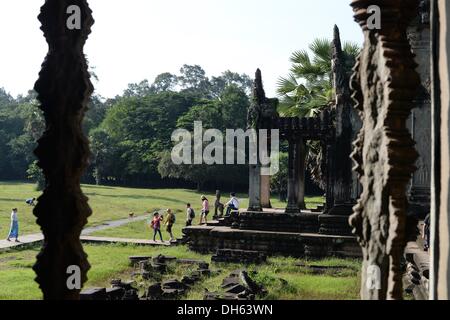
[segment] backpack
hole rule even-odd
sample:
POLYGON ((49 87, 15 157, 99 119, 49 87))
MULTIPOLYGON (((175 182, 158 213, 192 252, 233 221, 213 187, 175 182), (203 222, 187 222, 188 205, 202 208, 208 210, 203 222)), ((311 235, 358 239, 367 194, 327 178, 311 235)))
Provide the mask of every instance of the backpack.
POLYGON ((194 209, 191 208, 190 215, 189 217, 191 217, 189 218, 193 220, 195 217, 195 213, 194 209))

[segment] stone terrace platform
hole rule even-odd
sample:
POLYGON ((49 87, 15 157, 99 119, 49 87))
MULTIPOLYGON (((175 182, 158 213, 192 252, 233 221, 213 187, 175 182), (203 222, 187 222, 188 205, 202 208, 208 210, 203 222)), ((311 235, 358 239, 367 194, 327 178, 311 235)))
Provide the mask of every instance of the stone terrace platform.
POLYGON ((272 255, 276 254, 299 257, 317 257, 317 258, 334 256, 341 257, 361 257, 361 250, 354 236, 346 235, 320 234, 321 227, 320 218, 323 214, 303 210, 302 214, 292 215, 287 214, 282 210, 275 210, 260 212, 251 212, 243 211, 239 213, 235 212, 229 217, 213 221, 203 226, 193 226, 184 228, 183 232, 191 250, 203 253, 214 253, 219 249, 257 251, 272 255))

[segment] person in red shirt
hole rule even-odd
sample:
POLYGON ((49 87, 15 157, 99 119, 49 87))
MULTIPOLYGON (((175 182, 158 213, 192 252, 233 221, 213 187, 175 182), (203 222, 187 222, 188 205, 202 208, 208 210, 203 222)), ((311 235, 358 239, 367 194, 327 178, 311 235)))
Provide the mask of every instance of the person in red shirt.
POLYGON ((158 233, 162 242, 163 240, 163 239, 161 231, 161 226, 163 219, 163 218, 158 212, 154 212, 154 217, 151 223, 151 227, 153 228, 154 232, 153 240, 156 241, 156 237, 158 233))

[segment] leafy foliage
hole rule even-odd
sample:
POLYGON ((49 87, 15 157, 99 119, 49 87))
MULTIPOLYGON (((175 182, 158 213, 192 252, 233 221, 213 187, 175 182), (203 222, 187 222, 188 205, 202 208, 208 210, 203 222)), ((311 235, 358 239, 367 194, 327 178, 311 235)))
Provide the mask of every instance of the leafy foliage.
MULTIPOLYGON (((332 74, 332 42, 326 39, 316 39, 309 45, 309 51, 305 50, 296 51, 292 54, 291 59, 292 66, 290 74, 286 77, 280 78, 278 82, 278 93, 281 99, 279 111, 281 115, 286 116, 310 117, 315 115, 323 108, 333 104, 332 74)), ((343 46, 346 68, 350 73, 360 49, 355 43, 346 42, 343 46)))
MULTIPOLYGON (((90 140, 91 156, 89 169, 83 178, 83 182, 102 184, 121 184, 125 186, 160 186, 170 182, 164 180, 179 177, 185 185, 202 180, 201 184, 210 183, 219 185, 224 181, 247 183, 245 170, 237 170, 230 166, 204 168, 200 166, 189 168, 170 168, 172 173, 162 176, 157 168, 165 161, 164 154, 170 153, 173 146, 171 139, 172 132, 179 127, 192 130, 194 121, 202 120, 205 128, 226 129, 245 128, 251 81, 249 76, 232 72, 228 70, 219 75, 209 78, 203 68, 197 65, 184 65, 180 70, 179 74, 163 73, 157 76, 152 83, 147 80, 129 84, 122 94, 108 100, 95 94, 91 97, 83 124, 83 130, 90 140), (234 174, 239 177, 231 179, 234 174)), ((38 105, 35 92, 31 91, 25 96, 12 97, 4 89, 0 89, 0 180, 20 180, 31 179, 42 186, 43 178, 33 153, 37 141, 45 130, 43 117, 38 105)), ((90 73, 94 80, 99 81, 92 67, 90 73)))

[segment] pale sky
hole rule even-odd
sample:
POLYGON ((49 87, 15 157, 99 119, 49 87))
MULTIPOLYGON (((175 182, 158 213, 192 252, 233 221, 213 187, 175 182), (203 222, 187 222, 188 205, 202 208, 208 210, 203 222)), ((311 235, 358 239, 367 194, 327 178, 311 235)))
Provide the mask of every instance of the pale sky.
MULTIPOLYGON (((315 37, 332 38, 334 23, 340 27, 342 39, 362 43, 362 33, 359 27, 353 20, 350 0, 89 0, 96 22, 85 49, 91 65, 95 67, 100 82, 95 83, 97 93, 105 97, 113 97, 123 91, 129 83, 148 79, 151 83, 157 75, 164 72, 177 73, 183 64, 200 64, 206 71, 208 76, 217 75, 226 70, 249 74, 252 78, 256 69, 261 67, 268 96, 274 96, 278 77, 288 74, 290 66, 289 57, 293 51, 306 48, 315 37)), ((0 28, 1 36, 0 63, 0 85, 13 95, 26 92, 33 87, 47 50, 47 46, 37 19, 40 7, 45 0, 0 1, 0 28)))

